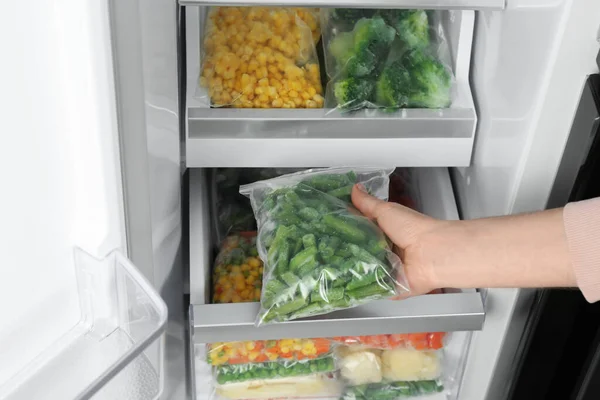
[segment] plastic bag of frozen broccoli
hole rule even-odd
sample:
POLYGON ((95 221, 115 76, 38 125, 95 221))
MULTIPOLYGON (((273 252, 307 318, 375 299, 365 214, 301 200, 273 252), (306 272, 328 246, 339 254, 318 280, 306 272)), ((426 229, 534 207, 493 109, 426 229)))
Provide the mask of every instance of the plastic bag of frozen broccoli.
POLYGON ((349 111, 370 108, 396 109, 401 108, 445 108, 450 106, 454 81, 447 42, 438 12, 419 10, 397 10, 349 9, 321 9, 321 20, 326 69, 328 80, 326 91, 326 107, 349 111))
POLYGON ((393 253, 383 232, 370 220, 359 213, 351 204, 350 196, 353 185, 360 182, 369 193, 381 199, 387 199, 391 169, 385 170, 374 168, 329 168, 305 171, 247 185, 240 187, 240 192, 250 198, 258 226, 259 234, 257 244, 259 255, 265 264, 260 312, 257 318, 257 325, 290 320, 329 312, 359 305, 371 300, 386 298, 409 291, 399 257, 393 253))

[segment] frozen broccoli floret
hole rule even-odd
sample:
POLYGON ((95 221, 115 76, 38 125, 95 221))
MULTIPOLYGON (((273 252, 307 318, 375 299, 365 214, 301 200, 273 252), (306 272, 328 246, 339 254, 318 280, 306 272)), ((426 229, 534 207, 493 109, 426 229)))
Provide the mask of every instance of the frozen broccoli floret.
POLYGON ((362 108, 365 106, 365 102, 369 101, 373 90, 374 84, 371 80, 353 77, 349 77, 339 81, 334 84, 334 95, 340 108, 348 110, 352 110, 362 108))
POLYGON ((398 60, 384 68, 376 84, 375 94, 376 104, 386 108, 399 108, 407 105, 407 88, 410 84, 410 75, 406 68, 402 65, 402 60, 398 60))
POLYGON ((406 10, 398 9, 382 9, 377 12, 377 14, 382 18, 383 18, 386 23, 391 26, 395 26, 395 25, 402 13, 406 12, 406 10))
POLYGON ((375 72, 385 59, 395 35, 395 30, 389 26, 379 16, 372 19, 364 18, 357 22, 352 32, 344 32, 337 35, 331 40, 328 48, 330 53, 335 59, 338 70, 343 71, 344 75, 359 77, 368 76, 375 72))
POLYGON ((418 108, 444 108, 449 106, 451 102, 451 95, 452 75, 445 65, 435 58, 419 50, 412 50, 400 59, 385 67, 376 83, 375 100, 378 106, 389 108, 409 107, 418 108))
POLYGON ((397 31, 400 39, 408 48, 426 48, 430 43, 429 23, 427 13, 423 10, 399 10, 398 18, 394 25, 397 31))
POLYGON ((328 48, 329 49, 329 53, 335 60, 337 68, 341 70, 342 69, 346 68, 346 65, 351 58, 355 55, 354 48, 354 36, 353 32, 342 32, 335 36, 331 41, 328 48))
POLYGON ((369 18, 373 16, 376 12, 376 10, 370 9, 343 8, 337 8, 332 10, 331 15, 331 19, 337 22, 345 22, 353 25, 362 18, 369 18))
POLYGON ((354 49, 357 54, 361 54, 366 53, 374 56, 379 59, 383 58, 385 59, 396 34, 395 30, 391 27, 379 16, 369 19, 362 19, 356 23, 354 30, 354 49))
POLYGON ((451 103, 452 72, 445 65, 436 58, 422 51, 414 50, 404 56, 403 63, 410 75, 410 91, 408 95, 408 104, 410 107, 423 108, 447 108, 451 103))

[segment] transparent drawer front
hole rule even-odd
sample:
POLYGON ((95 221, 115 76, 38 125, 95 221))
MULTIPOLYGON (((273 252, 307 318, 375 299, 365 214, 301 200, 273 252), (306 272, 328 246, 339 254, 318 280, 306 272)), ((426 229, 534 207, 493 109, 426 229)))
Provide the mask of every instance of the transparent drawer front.
MULTIPOLYGON (((156 399, 161 394, 163 381, 163 333, 166 325, 167 309, 161 298, 128 259, 116 250, 102 260, 97 260, 81 250, 75 249, 75 262, 81 313, 80 321, 60 339, 42 353, 0 388, 0 398, 13 400, 22 399, 108 399, 147 400, 156 399)), ((44 329, 39 325, 34 329, 44 329)))

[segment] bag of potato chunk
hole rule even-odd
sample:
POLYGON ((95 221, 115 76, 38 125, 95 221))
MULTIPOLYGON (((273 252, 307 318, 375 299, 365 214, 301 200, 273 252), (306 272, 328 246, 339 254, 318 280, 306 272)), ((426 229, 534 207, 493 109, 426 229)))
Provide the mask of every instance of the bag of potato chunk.
POLYGON ((201 53, 201 69, 196 97, 206 100, 206 104, 212 107, 254 108, 322 108, 324 103, 319 66, 315 45, 320 40, 319 10, 309 8, 260 7, 211 7, 207 13, 201 53))
POLYGON ((402 399, 436 394, 447 390, 442 367, 442 350, 419 349, 402 345, 394 348, 383 349, 376 347, 368 347, 360 344, 358 345, 342 346, 336 349, 337 361, 341 378, 346 386, 340 400, 402 399))

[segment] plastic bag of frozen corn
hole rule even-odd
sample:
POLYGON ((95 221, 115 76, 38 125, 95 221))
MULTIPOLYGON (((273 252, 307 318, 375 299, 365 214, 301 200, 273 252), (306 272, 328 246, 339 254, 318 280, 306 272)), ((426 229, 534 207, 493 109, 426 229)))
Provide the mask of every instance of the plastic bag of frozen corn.
POLYGON ((242 186, 239 191, 250 198, 258 226, 259 234, 257 245, 259 254, 265 265, 260 312, 257 319, 257 325, 292 320, 356 306, 372 300, 388 298, 409 290, 399 257, 393 253, 383 232, 370 220, 359 213, 351 204, 350 196, 353 185, 360 182, 368 192, 382 199, 387 199, 390 171, 374 168, 329 168, 304 171, 242 186))
MULTIPOLYGON (((344 382, 345 389, 341 399, 346 400, 398 399, 438 393, 444 390, 444 382, 442 378, 442 352, 428 347, 417 348, 407 345, 406 338, 397 343, 391 344, 388 341, 383 349, 381 334, 372 338, 366 337, 360 337, 360 343, 337 347, 336 354, 341 378, 344 382), (373 343, 375 347, 368 347, 363 343, 373 343)), ((421 335, 425 337, 426 333, 413 335, 421 335)))
POLYGON ((258 255, 256 244, 256 232, 244 232, 228 236, 221 244, 219 253, 216 258, 213 270, 213 303, 229 303, 254 302, 259 300, 261 291, 263 270, 263 264, 258 255))
POLYGON ((203 98, 211 107, 258 108, 322 108, 324 103, 319 64, 315 46, 320 37, 319 10, 312 8, 258 7, 211 7, 207 13, 203 38, 201 67, 197 97, 203 98))

